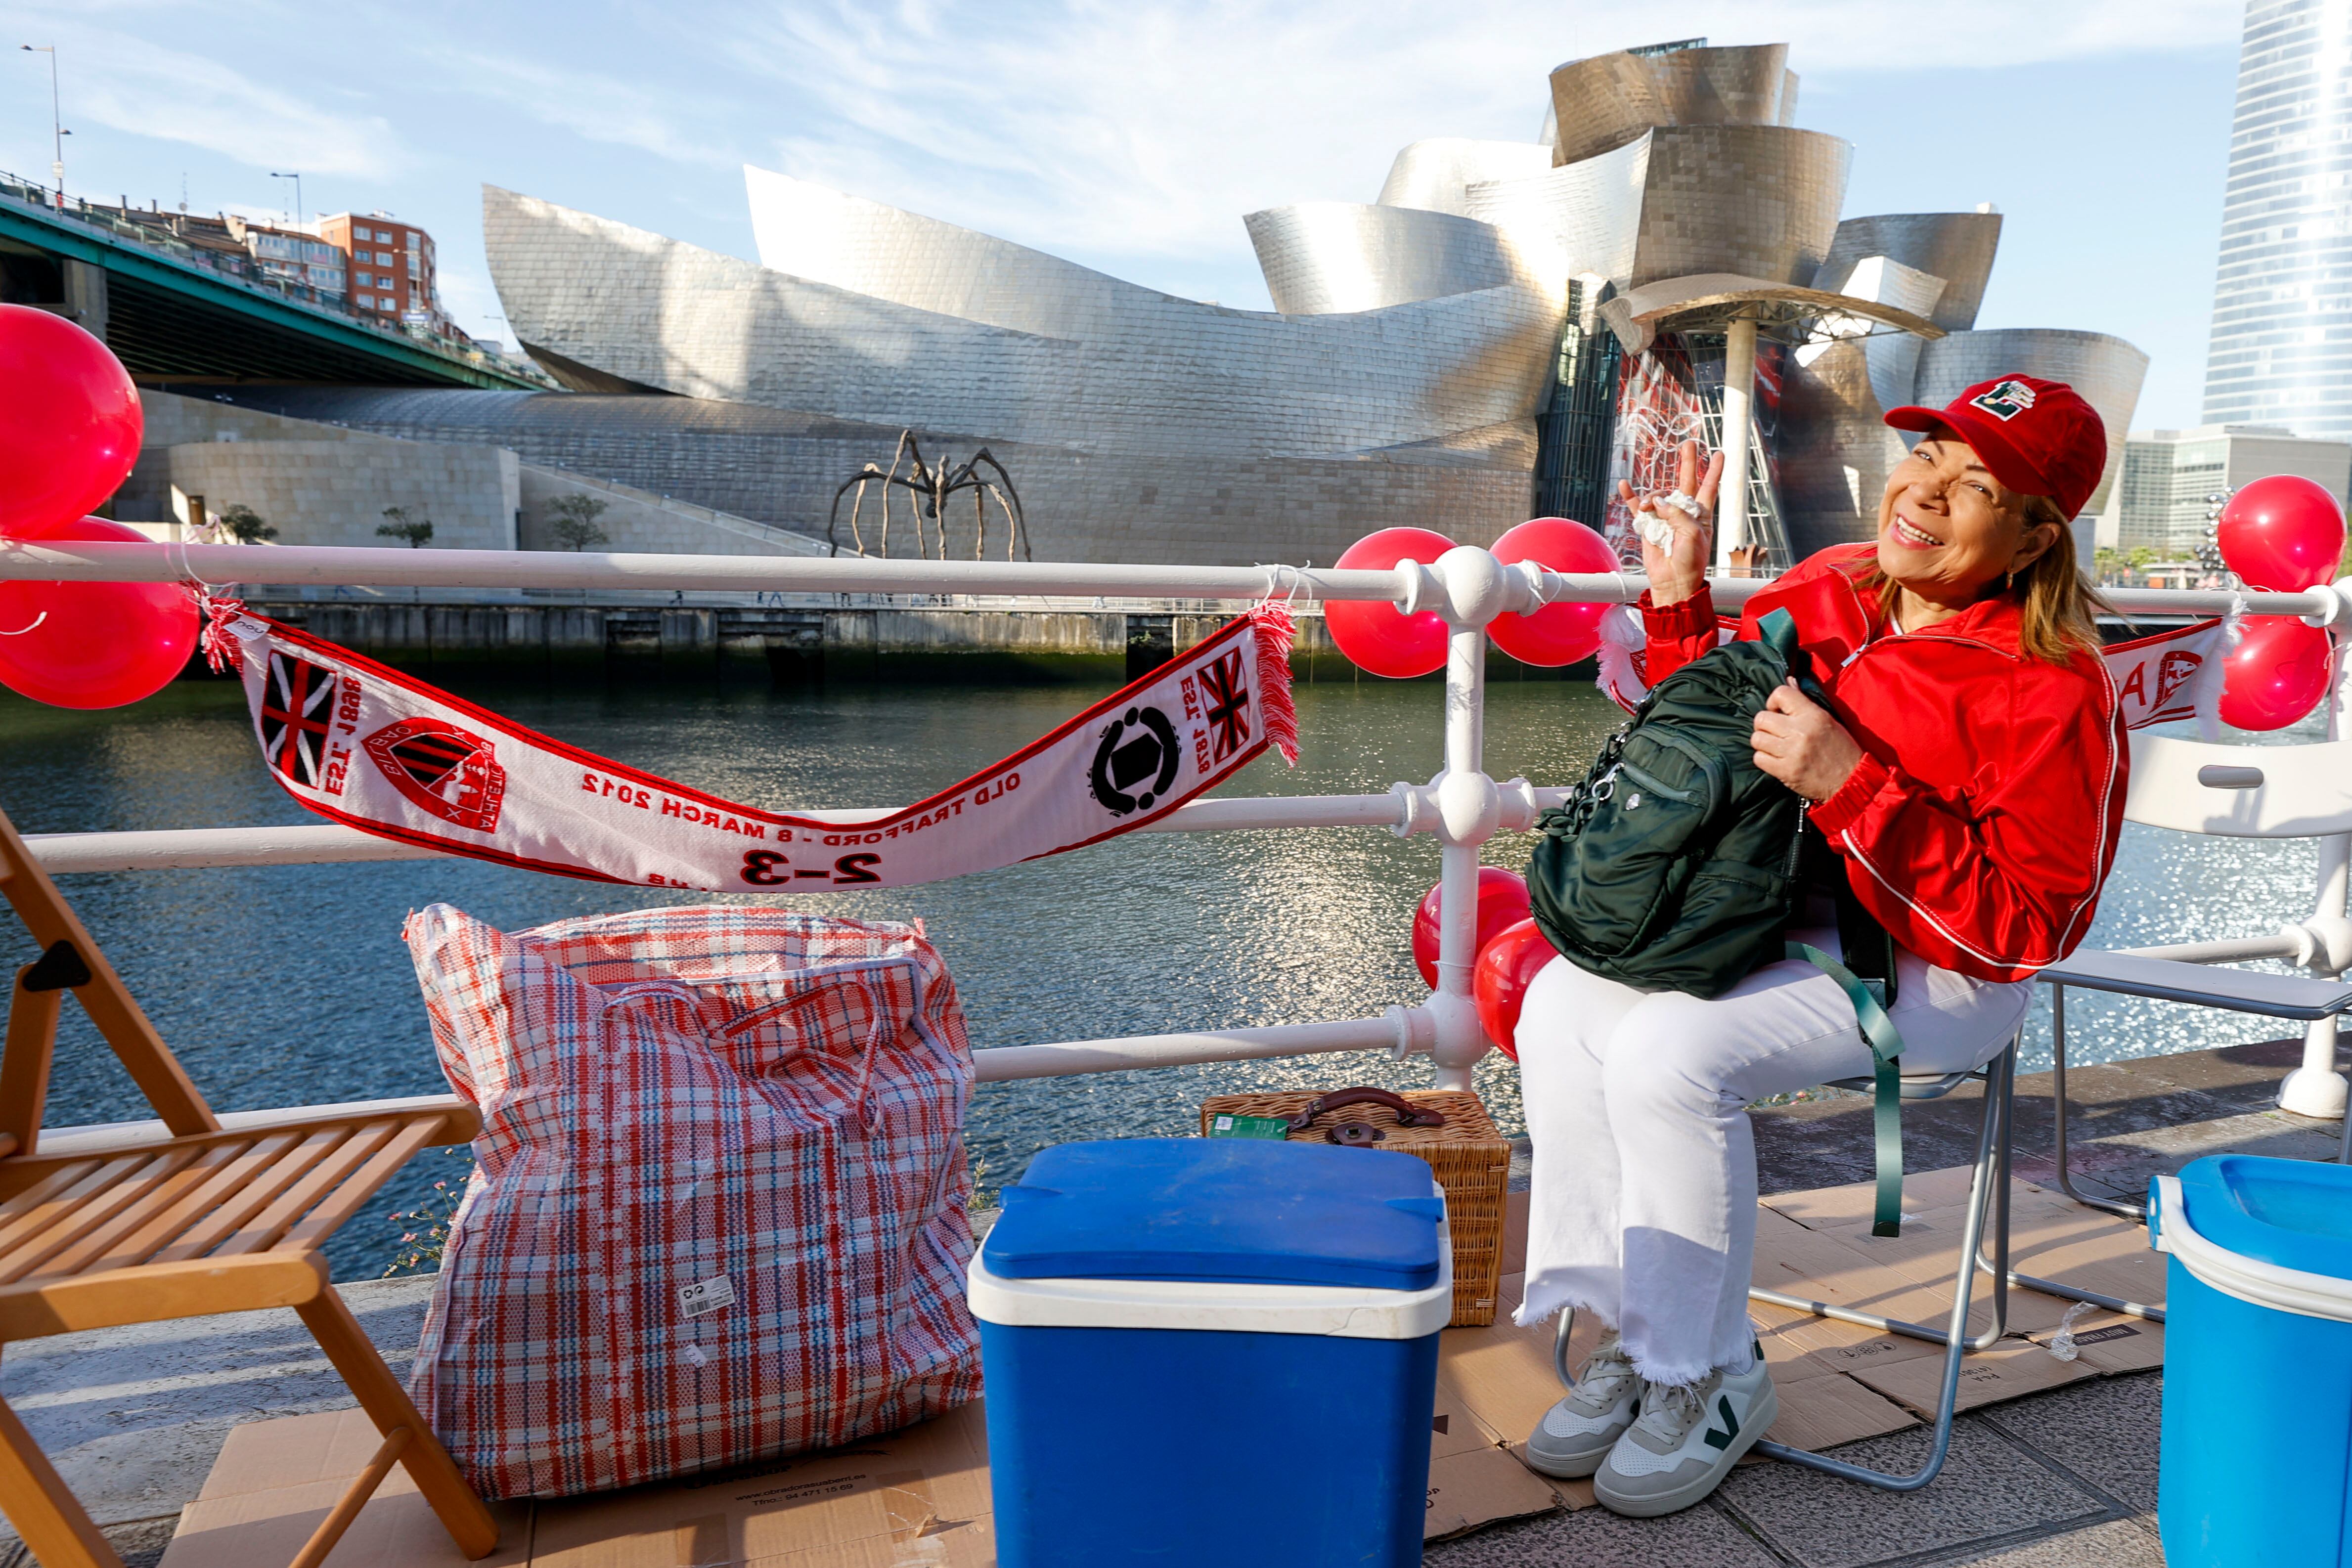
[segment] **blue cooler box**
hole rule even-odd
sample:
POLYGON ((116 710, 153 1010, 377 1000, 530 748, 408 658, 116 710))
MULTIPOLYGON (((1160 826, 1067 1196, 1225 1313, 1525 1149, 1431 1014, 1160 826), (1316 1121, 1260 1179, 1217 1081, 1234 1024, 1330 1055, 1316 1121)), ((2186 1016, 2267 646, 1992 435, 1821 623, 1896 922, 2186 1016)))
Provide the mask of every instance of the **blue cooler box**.
POLYGON ((1146 1563, 1177 1568, 1417 1564, 1421 1562, 1439 1333, 1452 1313, 1451 1251, 1442 1194, 1426 1162, 1391 1152, 1268 1141, 1189 1138, 1078 1143, 1045 1149, 1003 1195, 1004 1211, 970 1268, 970 1303, 981 1327, 999 1563, 1003 1568, 1097 1568, 1146 1563))
POLYGON ((2150 1244, 2168 1255, 2158 1523, 2171 1568, 2243 1564, 2252 1568, 2337 1568, 2352 1561, 2352 1532, 2347 1532, 2347 1459, 2352 1459, 2352 1171, 2338 1166, 2239 1155, 2204 1157, 2149 1185, 2150 1244))

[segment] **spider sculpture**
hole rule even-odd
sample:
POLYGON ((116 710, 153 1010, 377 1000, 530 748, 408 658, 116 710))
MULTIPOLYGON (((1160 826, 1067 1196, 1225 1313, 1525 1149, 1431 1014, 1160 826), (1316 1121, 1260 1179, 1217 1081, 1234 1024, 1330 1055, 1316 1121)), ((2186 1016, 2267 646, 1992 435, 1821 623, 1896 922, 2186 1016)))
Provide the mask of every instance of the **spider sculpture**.
POLYGON ((989 500, 993 499, 1003 519, 1005 560, 1013 560, 1016 548, 1024 559, 1034 559, 1020 500, 1007 471, 985 446, 959 466, 944 456, 937 465, 927 464, 910 430, 902 432, 887 471, 870 462, 835 492, 827 538, 835 556, 844 548, 838 536, 841 499, 851 497, 849 546, 858 556, 891 557, 892 492, 895 488, 908 491, 914 557, 944 560, 962 554, 962 539, 951 525, 950 500, 959 491, 970 491, 974 502, 974 528, 970 542, 970 559, 985 559, 989 500), (869 550, 861 528, 862 507, 867 485, 881 486, 879 528, 875 548, 869 550))

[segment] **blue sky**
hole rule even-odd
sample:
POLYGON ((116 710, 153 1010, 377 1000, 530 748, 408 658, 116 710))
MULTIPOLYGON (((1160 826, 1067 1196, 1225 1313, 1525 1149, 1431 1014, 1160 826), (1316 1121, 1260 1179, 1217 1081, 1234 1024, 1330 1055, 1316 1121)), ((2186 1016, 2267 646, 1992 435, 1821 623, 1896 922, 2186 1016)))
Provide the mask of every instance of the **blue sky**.
POLYGON ((2197 422, 2242 8, 2236 0, 1973 0, 1966 6, 1871 1, 1450 0, 1445 4, 1131 0, 834 4, 291 4, 285 0, 73 0, 72 5, 0 3, 0 168, 38 178, 51 156, 47 60, 14 45, 59 47, 69 192, 269 215, 293 204, 274 171, 300 170, 309 212, 384 209, 436 233, 448 303, 472 330, 505 337, 479 242, 479 185, 491 182, 734 255, 753 256, 740 167, 751 162, 1024 242, 1170 292, 1257 308, 1267 304, 1240 214, 1303 198, 1370 201, 1399 146, 1435 134, 1533 140, 1543 116, 1546 72, 1561 60, 1664 37, 1706 35, 1718 44, 1788 40, 1803 83, 1797 121, 1856 143, 1848 214, 2000 206, 2008 224, 1979 326, 2080 327, 2124 335, 2153 357, 2137 426, 2197 422))

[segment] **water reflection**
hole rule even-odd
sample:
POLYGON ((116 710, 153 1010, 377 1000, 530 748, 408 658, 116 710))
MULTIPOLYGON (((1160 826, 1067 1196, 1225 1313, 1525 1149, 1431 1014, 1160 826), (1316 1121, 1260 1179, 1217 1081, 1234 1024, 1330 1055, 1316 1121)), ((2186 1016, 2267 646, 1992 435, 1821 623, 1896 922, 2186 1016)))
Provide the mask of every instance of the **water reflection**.
MULTIPOLYGON (((977 1045, 1360 1016, 1422 994, 1404 946, 1411 906, 1438 873, 1435 845, 1360 829, 1138 837, 931 887, 793 897, 810 911, 923 920, 957 979, 977 1045)), ((442 1087, 399 928, 407 911, 437 899, 505 927, 704 896, 574 882, 475 862, 444 862, 152 873, 66 878, 67 891, 204 1091, 223 1110, 437 1091, 442 1087)), ((1066 687, 730 691, 595 685, 468 689, 521 723, 725 797, 774 809, 884 805, 919 798, 1004 755, 1090 698, 1066 687)), ((267 780, 233 685, 184 684, 119 714, 71 715, 0 695, 0 801, 26 832, 267 824, 310 821, 267 780)), ((1079 1136, 1189 1132, 1203 1095, 1247 1088, 1425 1083, 1427 1064, 1365 1054, 989 1086, 979 1095, 970 1139, 992 1182, 1012 1179, 1038 1146, 1079 1136)), ((2117 946, 2265 931, 2305 913, 2315 862, 2311 845, 2206 840, 2130 828, 2092 942, 2117 946)), ((1425 779, 1441 765, 1441 688, 1367 681, 1298 687, 1303 757, 1295 773, 1265 758, 1228 788, 1229 794, 1379 791, 1397 779, 1425 779)), ((1492 687, 1486 728, 1490 771, 1557 783, 1577 776, 1621 716, 1586 683, 1504 680, 1492 687)), ((2078 1060, 2095 1061, 2246 1039, 2262 1027, 2226 1014, 2083 996, 2069 1003, 2078 1060)), ((138 1092, 78 1012, 69 1011, 49 1109, 52 1124, 143 1115, 138 1092)), ((427 1161, 337 1240, 335 1264, 347 1275, 380 1270, 398 1234, 383 1215, 444 1171, 427 1161)), ((1516 1070, 1496 1057, 1480 1067, 1477 1084, 1501 1125, 1521 1126, 1516 1070)), ((1490 846, 1491 863, 1523 865, 1529 840, 1515 834, 1490 846)), ((2028 1048, 2047 1061, 2046 1010, 2028 1048)))

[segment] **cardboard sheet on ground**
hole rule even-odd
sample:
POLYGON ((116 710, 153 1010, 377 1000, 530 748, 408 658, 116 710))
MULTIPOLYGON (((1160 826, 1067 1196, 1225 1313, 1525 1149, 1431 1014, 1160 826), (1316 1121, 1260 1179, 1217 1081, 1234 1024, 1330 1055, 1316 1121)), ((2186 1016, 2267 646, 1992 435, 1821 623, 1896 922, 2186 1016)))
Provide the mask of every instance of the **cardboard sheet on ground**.
MULTIPOLYGON (((491 1568, 667 1568, 706 1563, 758 1568, 994 1568, 983 1413, 977 1403, 929 1424, 840 1450, 593 1498, 497 1507, 505 1533, 491 1568)), ((1551 1481, 1524 1468, 1516 1452, 1558 1394, 1549 1324, 1519 1329, 1509 1321, 1522 1296, 1527 1217, 1524 1193, 1507 1204, 1500 1312, 1491 1327, 1444 1330, 1433 1426, 1426 1538, 1449 1538, 1505 1520, 1594 1503, 1590 1481, 1551 1481)), ((1755 1275, 1788 1293, 1940 1323, 1948 1312, 1969 1174, 1961 1168, 1908 1177, 1903 1236, 1869 1238, 1870 1185, 1769 1196, 1759 1209, 1755 1275)), ((247 1425, 231 1433, 200 1499, 185 1510, 163 1568, 238 1568, 289 1561, 376 1446, 365 1416, 350 1411, 247 1425)), ((1943 1352, 1933 1344, 1757 1302, 1752 1309, 1782 1406, 1771 1439, 1819 1450, 1905 1428, 1934 1408, 1943 1352)), ((2161 1365, 2162 1325, 2098 1311, 2076 1316, 2072 1361, 2050 1354, 2068 1302, 2012 1290, 2009 1337, 1963 1366, 1963 1410, 2087 1378, 2161 1365)), ((2020 1181, 2011 1194, 2016 1268, 2158 1304, 2164 1273, 2140 1230, 2020 1181)), ((462 1560, 403 1473, 396 1469, 328 1561, 331 1568, 459 1568, 462 1560)), ((1572 1363, 1589 1354, 1600 1329, 1588 1318, 1572 1339, 1572 1363)))

